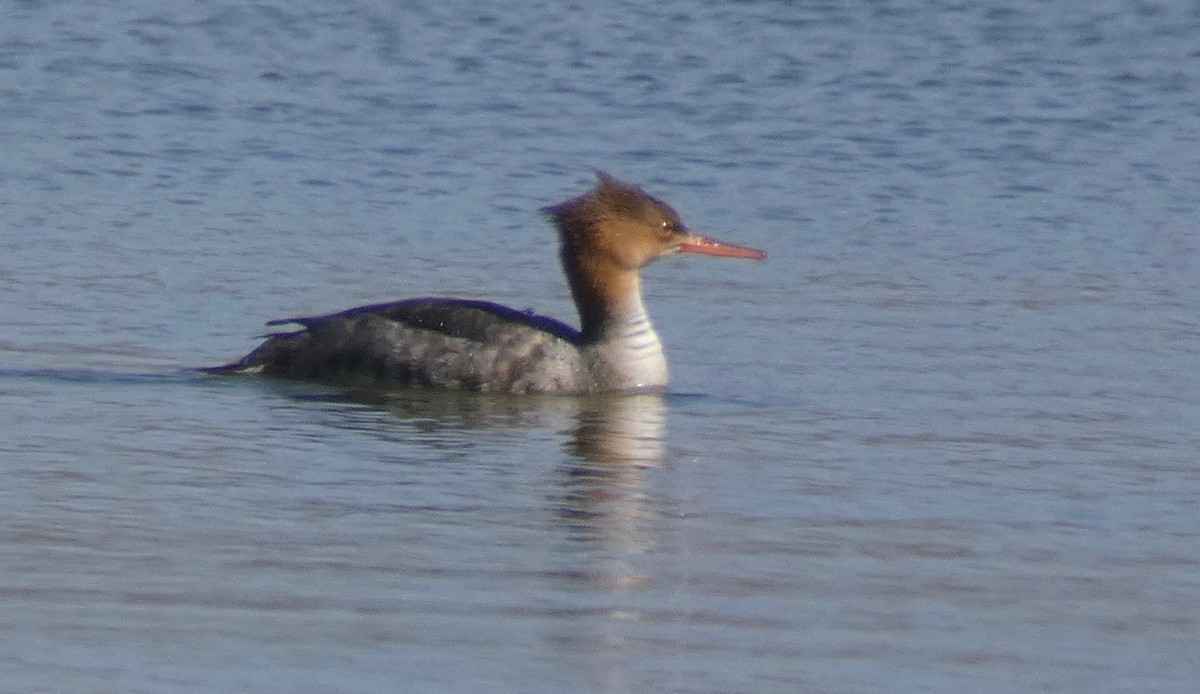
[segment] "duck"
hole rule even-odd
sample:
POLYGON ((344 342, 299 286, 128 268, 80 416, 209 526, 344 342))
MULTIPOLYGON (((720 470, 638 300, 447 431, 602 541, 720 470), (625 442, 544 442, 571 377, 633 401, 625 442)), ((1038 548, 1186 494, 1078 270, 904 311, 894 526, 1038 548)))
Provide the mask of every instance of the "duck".
POLYGON ((672 206, 639 188, 600 171, 593 188, 576 197, 542 209, 557 231, 560 261, 579 319, 578 329, 556 319, 478 299, 424 297, 362 306, 324 315, 296 317, 268 321, 270 328, 296 327, 266 335, 264 342, 238 361, 201 370, 217 375, 252 375, 381 388, 419 387, 497 393, 581 394, 615 392, 662 392, 668 385, 669 373, 665 350, 646 309, 641 286, 641 269, 660 259, 680 253, 764 261, 766 252, 692 233, 672 206))

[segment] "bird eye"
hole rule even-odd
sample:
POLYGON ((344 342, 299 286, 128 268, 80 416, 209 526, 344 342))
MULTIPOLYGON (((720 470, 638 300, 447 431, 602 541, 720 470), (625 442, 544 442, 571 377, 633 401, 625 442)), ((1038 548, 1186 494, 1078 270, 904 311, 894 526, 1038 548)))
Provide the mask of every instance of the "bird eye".
POLYGON ((662 222, 662 230, 664 234, 668 234, 672 233, 676 231, 676 225, 673 221, 668 219, 662 222))

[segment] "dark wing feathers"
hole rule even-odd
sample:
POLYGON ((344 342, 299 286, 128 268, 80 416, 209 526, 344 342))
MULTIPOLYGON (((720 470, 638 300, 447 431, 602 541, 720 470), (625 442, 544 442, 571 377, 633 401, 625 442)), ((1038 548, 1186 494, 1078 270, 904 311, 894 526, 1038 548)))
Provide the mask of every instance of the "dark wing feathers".
POLYGON ((435 298, 420 298, 362 306, 327 315, 271 320, 266 325, 271 326, 298 324, 309 330, 316 330, 322 326, 336 321, 358 317, 375 316, 399 322, 414 328, 437 331, 450 336, 475 341, 486 341, 490 330, 501 324, 521 324, 552 334, 571 343, 579 344, 580 336, 577 330, 555 319, 513 309, 487 301, 435 298))

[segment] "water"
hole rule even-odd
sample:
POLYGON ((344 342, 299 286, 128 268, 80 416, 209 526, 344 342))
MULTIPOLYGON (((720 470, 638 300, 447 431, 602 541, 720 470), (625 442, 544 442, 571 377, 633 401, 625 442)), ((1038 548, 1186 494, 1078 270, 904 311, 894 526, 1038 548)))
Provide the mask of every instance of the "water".
POLYGON ((1188 2, 806 4, 673 2, 649 4, 279 3, 6 3, 0 11, 0 475, 0 680, 10 692, 373 691, 719 692, 1034 691, 1193 692, 1200 686, 1200 530, 1197 216, 1200 199, 1200 13, 1188 2), (195 375, 184 367, 219 363, 248 351, 264 320, 419 294, 475 295, 570 319, 549 230, 535 210, 585 190, 596 167, 636 182, 673 203, 697 230, 770 250, 767 263, 672 259, 647 271, 647 302, 672 361, 673 387, 664 397, 513 399, 419 393, 386 396, 195 375))

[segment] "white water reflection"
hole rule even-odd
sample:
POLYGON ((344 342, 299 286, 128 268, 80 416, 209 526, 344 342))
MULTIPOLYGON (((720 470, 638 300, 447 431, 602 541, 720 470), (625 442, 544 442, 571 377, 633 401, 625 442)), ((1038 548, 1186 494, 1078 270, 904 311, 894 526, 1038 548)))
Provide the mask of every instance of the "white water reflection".
POLYGON ((645 487, 646 469, 661 466, 665 449, 666 405, 662 395, 647 395, 593 398, 577 414, 577 424, 566 446, 569 454, 560 473, 561 496, 558 501, 557 511, 580 539, 593 545, 595 563, 585 569, 585 579, 602 586, 634 588, 646 579, 633 559, 638 555, 652 550, 655 544, 650 532, 652 510, 645 487))

